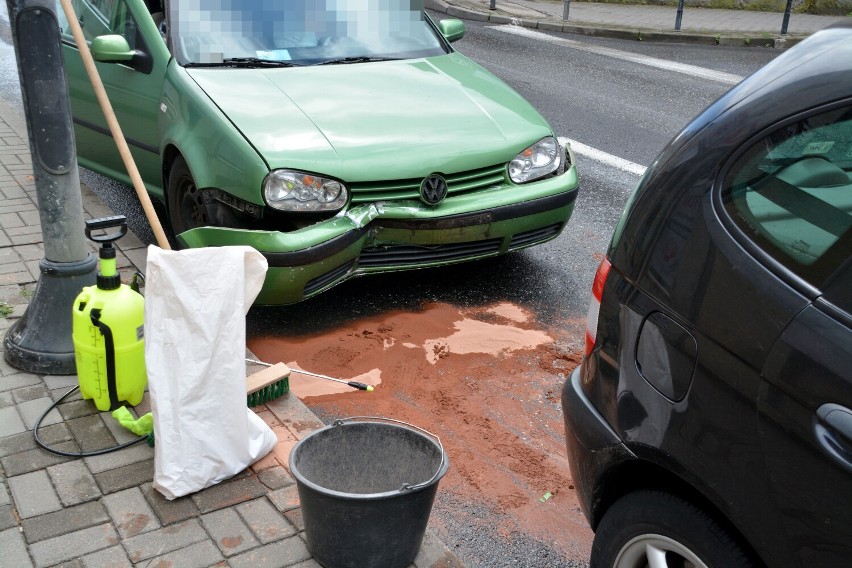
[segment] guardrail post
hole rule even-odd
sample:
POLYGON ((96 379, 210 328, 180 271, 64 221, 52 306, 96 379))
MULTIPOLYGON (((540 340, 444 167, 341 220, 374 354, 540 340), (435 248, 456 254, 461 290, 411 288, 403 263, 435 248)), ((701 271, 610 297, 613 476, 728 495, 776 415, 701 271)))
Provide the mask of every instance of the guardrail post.
POLYGON ((782 24, 781 31, 780 30, 781 35, 786 35, 787 33, 791 12, 792 0, 787 0, 785 11, 783 18, 782 24))
POLYGON ((681 31, 681 26, 682 18, 683 14, 684 0, 679 0, 678 3, 677 13, 676 14, 675 31, 681 31))

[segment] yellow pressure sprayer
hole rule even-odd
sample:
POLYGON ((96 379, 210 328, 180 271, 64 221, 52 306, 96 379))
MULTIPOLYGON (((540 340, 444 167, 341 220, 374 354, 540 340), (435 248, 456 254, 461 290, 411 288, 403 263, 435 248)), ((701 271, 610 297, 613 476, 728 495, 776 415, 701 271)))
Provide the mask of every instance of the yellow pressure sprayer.
POLYGON ((144 301, 141 294, 122 283, 116 268, 116 253, 113 243, 127 233, 126 217, 120 215, 85 221, 85 234, 90 240, 102 244, 99 252, 100 266, 96 285, 83 288, 73 304, 72 329, 76 365, 82 398, 92 400, 100 411, 114 410, 122 406, 123 400, 133 407, 141 402, 147 382, 144 357, 144 301), (115 232, 93 235, 93 231, 117 228, 115 232))

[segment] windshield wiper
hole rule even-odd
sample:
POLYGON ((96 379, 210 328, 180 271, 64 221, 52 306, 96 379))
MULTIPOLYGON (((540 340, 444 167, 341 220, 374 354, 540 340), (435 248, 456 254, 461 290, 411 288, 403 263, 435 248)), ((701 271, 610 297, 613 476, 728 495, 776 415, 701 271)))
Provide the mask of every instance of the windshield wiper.
POLYGON ((239 58, 228 58, 220 62, 210 63, 204 63, 194 62, 188 63, 183 67, 229 67, 252 68, 262 68, 267 67, 271 68, 294 67, 301 66, 301 64, 290 61, 285 61, 273 60, 250 57, 243 57, 239 58))
POLYGON ((381 57, 361 56, 354 56, 350 57, 344 57, 327 60, 314 64, 318 65, 347 64, 354 63, 374 62, 387 61, 395 61, 400 59, 398 58, 381 57))

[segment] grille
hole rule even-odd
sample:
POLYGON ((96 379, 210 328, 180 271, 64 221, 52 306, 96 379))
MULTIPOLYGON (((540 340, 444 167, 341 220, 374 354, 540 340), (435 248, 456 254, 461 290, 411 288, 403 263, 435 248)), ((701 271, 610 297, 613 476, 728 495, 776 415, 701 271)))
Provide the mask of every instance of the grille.
POLYGON ((478 256, 498 253, 502 242, 500 238, 490 240, 442 245, 430 246, 392 246, 369 249, 364 249, 360 257, 359 266, 363 268, 380 267, 407 266, 465 259, 478 256))
POLYGON ((543 228, 516 234, 512 238, 509 247, 510 250, 534 244, 552 238, 558 234, 562 226, 561 222, 543 228))
POLYGON ((309 295, 346 276, 350 271, 354 264, 354 261, 350 261, 318 277, 311 280, 305 285, 304 292, 305 295, 309 295))
MULTIPOLYGON (((413 199, 418 199, 420 186, 422 178, 414 179, 356 183, 347 184, 352 194, 351 202, 355 204, 368 202, 413 199)), ((505 164, 500 164, 490 167, 447 175, 443 175, 448 184, 448 196, 470 193, 503 183, 505 179, 505 164)))

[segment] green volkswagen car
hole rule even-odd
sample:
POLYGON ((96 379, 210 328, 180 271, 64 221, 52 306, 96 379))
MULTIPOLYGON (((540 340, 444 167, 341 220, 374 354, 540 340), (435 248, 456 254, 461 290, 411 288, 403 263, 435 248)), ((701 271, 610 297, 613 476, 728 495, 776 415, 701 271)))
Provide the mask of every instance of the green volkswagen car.
MULTIPOLYGON (((513 89, 449 46, 464 35, 464 22, 448 18, 435 24, 420 6, 405 0, 74 0, 73 4, 110 99, 149 193, 164 205, 176 242, 185 247, 249 245, 264 254, 270 267, 257 304, 293 304, 358 275, 444 265, 495 256, 545 242, 558 236, 570 218, 578 191, 578 179, 570 149, 562 145, 541 115, 513 89)), ((130 182, 87 77, 79 53, 57 2, 80 165, 125 183, 130 182)))

